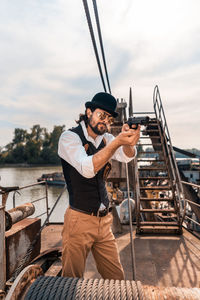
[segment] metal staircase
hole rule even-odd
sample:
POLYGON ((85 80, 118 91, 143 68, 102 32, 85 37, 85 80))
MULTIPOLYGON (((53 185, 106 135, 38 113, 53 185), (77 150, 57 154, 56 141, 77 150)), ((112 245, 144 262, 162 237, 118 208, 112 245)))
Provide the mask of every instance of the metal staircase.
MULTIPOLYGON (((154 112, 149 117, 149 121, 147 125, 141 127, 141 135, 138 147, 138 155, 134 162, 135 166, 134 167, 135 172, 134 181, 134 186, 136 202, 136 229, 137 233, 157 233, 182 234, 182 223, 185 212, 185 203, 183 190, 174 154, 168 128, 160 95, 157 85, 154 90, 153 100, 154 108, 154 112)), ((136 113, 144 116, 145 113, 136 113)))

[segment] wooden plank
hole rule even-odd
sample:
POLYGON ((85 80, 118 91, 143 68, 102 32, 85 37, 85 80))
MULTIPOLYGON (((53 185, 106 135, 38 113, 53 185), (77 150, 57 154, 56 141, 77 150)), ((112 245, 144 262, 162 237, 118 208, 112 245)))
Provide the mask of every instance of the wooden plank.
POLYGON ((53 262, 53 263, 45 273, 44 275, 47 276, 59 276, 61 274, 62 268, 62 264, 61 259, 58 258, 58 259, 53 262))

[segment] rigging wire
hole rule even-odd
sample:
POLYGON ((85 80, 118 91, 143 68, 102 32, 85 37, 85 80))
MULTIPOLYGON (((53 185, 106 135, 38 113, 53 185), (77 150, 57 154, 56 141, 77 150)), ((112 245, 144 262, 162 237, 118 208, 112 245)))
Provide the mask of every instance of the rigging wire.
POLYGON ((105 92, 107 92, 105 83, 104 79, 100 62, 98 52, 96 43, 93 29, 92 25, 92 21, 91 21, 89 9, 88 5, 87 0, 83 0, 83 3, 85 11, 88 24, 91 37, 95 54, 99 71, 101 79, 104 89, 105 92))
POLYGON ((100 25, 98 12, 96 0, 93 0, 93 4, 95 16, 97 28, 99 39, 101 50, 102 56, 104 67, 105 72, 107 81, 108 88, 110 95, 111 93, 111 91, 109 79, 107 69, 105 55, 104 50, 102 37, 100 25))

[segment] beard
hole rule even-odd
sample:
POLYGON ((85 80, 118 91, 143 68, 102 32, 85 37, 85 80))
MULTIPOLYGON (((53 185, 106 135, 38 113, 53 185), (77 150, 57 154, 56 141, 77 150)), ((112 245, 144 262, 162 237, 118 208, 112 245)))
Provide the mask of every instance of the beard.
POLYGON ((88 120, 88 124, 94 133, 98 135, 102 135, 107 132, 108 132, 108 129, 105 123, 99 122, 95 125, 92 125, 93 121, 92 123, 92 115, 88 120))

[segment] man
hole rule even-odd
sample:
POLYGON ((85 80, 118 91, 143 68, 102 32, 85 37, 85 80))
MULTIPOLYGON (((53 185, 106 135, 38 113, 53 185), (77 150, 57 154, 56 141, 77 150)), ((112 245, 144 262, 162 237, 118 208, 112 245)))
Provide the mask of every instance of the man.
POLYGON ((78 126, 67 131, 62 134, 59 141, 58 153, 61 158, 63 170, 69 194, 69 206, 66 211, 65 216, 62 237, 63 246, 62 261, 63 268, 62 275, 69 277, 83 277, 86 259, 90 250, 91 250, 95 260, 98 271, 104 279, 113 279, 124 280, 124 273, 120 261, 115 239, 111 230, 112 220, 112 216, 106 189, 104 176, 107 168, 107 163, 111 158, 124 162, 128 162, 132 160, 136 153, 135 146, 139 138, 140 128, 131 130, 127 124, 123 124, 121 133, 115 137, 108 133, 109 127, 114 118, 118 115, 115 111, 117 104, 116 99, 110 94, 101 92, 95 95, 91 101, 85 103, 86 110, 84 115, 80 115, 78 126))

